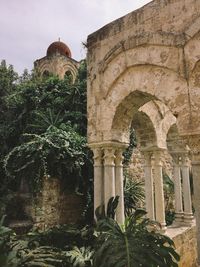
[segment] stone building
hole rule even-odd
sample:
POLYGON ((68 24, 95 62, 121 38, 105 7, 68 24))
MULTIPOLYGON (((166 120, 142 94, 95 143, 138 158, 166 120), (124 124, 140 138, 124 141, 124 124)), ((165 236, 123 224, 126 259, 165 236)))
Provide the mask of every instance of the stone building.
POLYGON ((89 36, 87 41, 88 53, 88 143, 94 154, 94 194, 95 208, 113 196, 120 195, 120 201, 116 216, 119 222, 123 222, 124 218, 123 191, 123 174, 122 153, 129 143, 130 126, 134 128, 139 141, 140 149, 144 159, 144 171, 146 202, 146 209, 149 218, 159 221, 164 232, 166 230, 162 173, 163 169, 163 156, 167 151, 173 161, 173 172, 175 187, 176 230, 179 231, 179 237, 175 236, 172 229, 167 229, 167 233, 174 238, 182 257, 180 265, 186 267, 195 266, 196 253, 198 252, 198 264, 200 264, 200 137, 200 78, 200 0, 154 0, 143 7, 105 26, 89 36), (191 195, 189 176, 190 160, 192 165, 194 188, 194 203, 197 234, 194 225, 194 218, 192 210, 191 195), (187 242, 183 242, 183 235, 187 242), (198 248, 196 252, 196 241, 198 248))
POLYGON ((46 54, 46 56, 42 58, 35 61, 34 63, 34 67, 39 74, 44 76, 48 76, 51 73, 59 76, 59 78, 63 79, 65 75, 69 76, 71 77, 73 82, 74 82, 77 74, 80 63, 73 59, 72 56, 71 52, 68 46, 64 43, 59 40, 60 41, 53 42, 48 48, 46 54))

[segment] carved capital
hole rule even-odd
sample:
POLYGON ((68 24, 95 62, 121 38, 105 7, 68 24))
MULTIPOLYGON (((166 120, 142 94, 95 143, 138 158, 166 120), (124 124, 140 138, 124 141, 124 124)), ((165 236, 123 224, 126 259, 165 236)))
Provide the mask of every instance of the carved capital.
POLYGON ((180 164, 181 158, 181 154, 177 152, 178 153, 174 152, 172 153, 171 154, 171 155, 173 159, 173 164, 176 166, 180 164))
POLYGON ((151 166, 152 164, 152 152, 148 151, 144 151, 142 152, 145 162, 145 166, 151 166))
POLYGON ((93 152, 94 166, 98 167, 96 166, 102 166, 102 149, 100 148, 95 148, 94 147, 93 152))
POLYGON ((104 166, 115 166, 115 149, 111 148, 104 148, 104 166))
POLYGON ((188 147, 189 146, 192 157, 192 161, 193 163, 196 162, 196 163, 199 162, 200 164, 200 135, 191 135, 184 138, 187 140, 188 147))
POLYGON ((115 155, 115 163, 117 167, 123 167, 123 158, 124 160, 123 154, 123 150, 121 149, 117 149, 115 155))
POLYGON ((185 166, 189 167, 190 165, 190 161, 188 152, 184 153, 181 155, 181 162, 183 166, 185 166))
POLYGON ((154 166, 162 166, 163 165, 162 160, 163 151, 161 150, 156 150, 154 151, 153 152, 153 156, 152 156, 154 164, 154 166))

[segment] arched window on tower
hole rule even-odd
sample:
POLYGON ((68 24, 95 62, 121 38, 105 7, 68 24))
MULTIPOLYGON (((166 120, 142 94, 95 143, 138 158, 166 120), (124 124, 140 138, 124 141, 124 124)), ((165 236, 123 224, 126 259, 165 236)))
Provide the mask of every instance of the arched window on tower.
POLYGON ((68 70, 68 71, 65 72, 64 78, 70 82, 71 84, 73 81, 73 77, 72 72, 68 70))
POLYGON ((50 72, 48 70, 44 70, 44 73, 43 71, 42 75, 44 78, 48 78, 50 76, 50 72))

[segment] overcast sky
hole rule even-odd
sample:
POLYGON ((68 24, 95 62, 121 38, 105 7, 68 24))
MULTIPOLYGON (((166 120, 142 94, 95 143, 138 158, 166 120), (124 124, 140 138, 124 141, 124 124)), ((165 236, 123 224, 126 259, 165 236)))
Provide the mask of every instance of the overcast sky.
POLYGON ((24 68, 33 69, 33 61, 44 56, 49 45, 60 37, 62 41, 66 43, 70 48, 74 59, 79 60, 85 57, 85 51, 81 43, 86 41, 88 35, 115 19, 128 13, 150 2, 150 0, 0 0, 0 60, 6 59, 7 63, 12 64, 18 72, 22 72, 24 68))

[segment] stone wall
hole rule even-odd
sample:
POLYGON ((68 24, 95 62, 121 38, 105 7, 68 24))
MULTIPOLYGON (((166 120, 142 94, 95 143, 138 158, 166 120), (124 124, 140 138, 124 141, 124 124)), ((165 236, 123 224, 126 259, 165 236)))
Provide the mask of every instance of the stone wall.
POLYGON ((80 219, 84 204, 83 197, 71 192, 62 192, 60 185, 60 180, 52 178, 44 179, 43 187, 41 195, 33 200, 32 211, 32 216, 35 226, 41 229, 45 229, 56 225, 61 224, 77 223, 80 219))
POLYGON ((73 59, 62 55, 56 54, 55 55, 49 56, 44 57, 35 61, 34 64, 35 69, 42 75, 43 75, 45 71, 52 73, 59 76, 60 79, 63 79, 67 71, 71 73, 73 82, 74 82, 78 72, 78 69, 80 65, 80 63, 73 59))
POLYGON ((168 228, 167 233, 168 236, 172 238, 175 244, 176 250, 179 254, 181 258, 179 265, 179 267, 196 267, 198 266, 196 262, 197 256, 197 247, 196 230, 196 226, 193 225, 192 227, 171 228, 168 228))
MULTIPOLYGON (((140 180, 144 181, 144 159, 140 151, 140 148, 138 147, 134 149, 133 154, 131 159, 129 172, 133 178, 134 179, 136 180, 140 180)), ((167 150, 166 150, 162 158, 163 170, 164 173, 168 175, 172 180, 173 177, 173 167, 172 158, 168 152, 167 150)))

